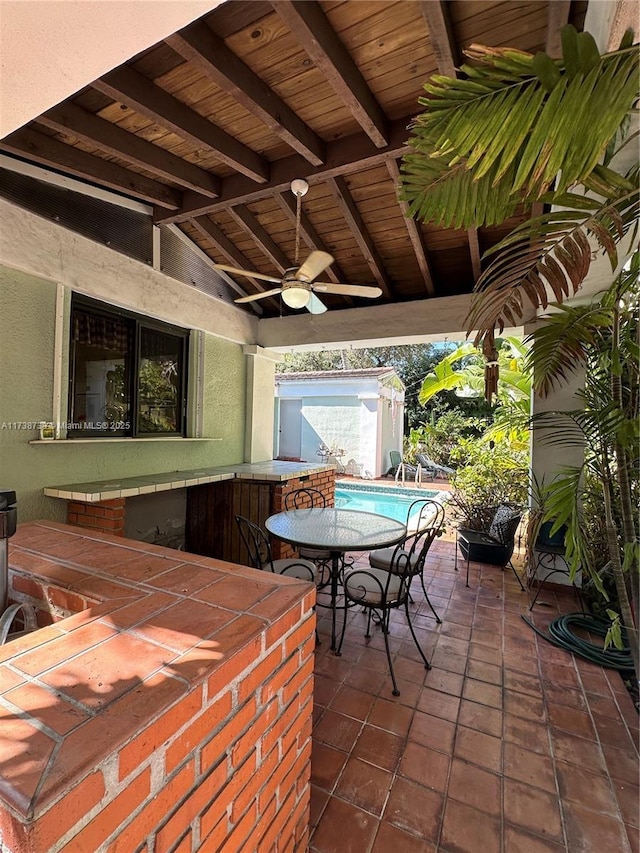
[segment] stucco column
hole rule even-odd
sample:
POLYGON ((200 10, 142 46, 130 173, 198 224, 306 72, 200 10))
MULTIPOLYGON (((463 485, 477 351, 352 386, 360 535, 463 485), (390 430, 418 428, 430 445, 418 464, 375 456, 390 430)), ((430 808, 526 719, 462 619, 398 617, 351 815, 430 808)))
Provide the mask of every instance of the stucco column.
MULTIPOLYGON (((551 429, 537 427, 531 434, 531 473, 540 485, 549 485, 563 468, 581 466, 584 456, 584 449, 577 444, 550 444, 547 438, 557 432, 557 428, 551 429)), ((570 374, 564 382, 543 398, 532 392, 532 401, 531 410, 533 415, 553 411, 567 411, 580 409, 584 406, 582 400, 578 395, 584 384, 584 369, 580 368, 570 374)), ((561 574, 551 576, 550 581, 555 584, 569 583, 568 578, 561 574)), ((533 324, 525 329, 528 335, 535 328, 533 324)), ((531 503, 536 506, 532 496, 531 503)))
POLYGON ((244 462, 261 462, 273 459, 274 411, 274 395, 276 366, 282 359, 281 354, 253 345, 244 345, 243 350, 246 357, 246 412, 244 462))

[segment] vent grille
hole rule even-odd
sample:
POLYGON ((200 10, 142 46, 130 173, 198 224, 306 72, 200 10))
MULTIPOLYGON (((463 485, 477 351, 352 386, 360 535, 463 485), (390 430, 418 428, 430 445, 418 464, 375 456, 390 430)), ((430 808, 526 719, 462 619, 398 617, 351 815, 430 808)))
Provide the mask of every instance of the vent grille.
POLYGON ((229 303, 233 303, 233 297, 231 289, 203 258, 169 228, 165 226, 160 226, 160 267, 162 272, 182 282, 193 286, 208 295, 229 303))
POLYGON ((0 169, 0 195, 19 206, 136 260, 151 265, 153 254, 152 221, 150 215, 135 211, 59 186, 5 169, 0 169))

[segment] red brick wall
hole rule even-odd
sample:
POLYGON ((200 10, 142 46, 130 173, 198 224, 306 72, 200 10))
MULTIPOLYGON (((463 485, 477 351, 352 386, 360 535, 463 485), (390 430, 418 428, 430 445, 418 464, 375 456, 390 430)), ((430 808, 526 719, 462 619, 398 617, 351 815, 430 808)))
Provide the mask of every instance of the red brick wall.
POLYGON ((121 498, 93 503, 88 503, 76 501, 69 501, 67 505, 67 522, 76 526, 110 532, 116 535, 124 536, 125 512, 125 498, 121 498))
MULTIPOLYGON (((335 479, 336 475, 334 469, 315 473, 303 478, 289 480, 275 487, 273 494, 272 514, 285 510, 285 499, 287 494, 301 488, 316 489, 324 495, 327 506, 335 506, 335 479)), ((297 551, 293 545, 276 540, 272 540, 272 551, 275 559, 282 559, 297 556, 297 551)))
MULTIPOLYGON (((206 670, 206 678, 186 686, 179 673, 157 673, 155 688, 163 693, 169 692, 177 698, 170 707, 154 715, 156 693, 150 690, 148 707, 142 707, 143 695, 133 696, 130 713, 149 715, 148 725, 97 766, 87 765, 86 776, 27 824, 12 817, 8 810, 0 810, 0 836, 7 853, 86 853, 90 851, 176 853, 251 851, 304 853, 308 845, 314 634, 313 593, 228 660, 204 655, 185 662, 185 678, 206 670)), ((109 721, 105 719, 105 737, 109 737, 109 721)))

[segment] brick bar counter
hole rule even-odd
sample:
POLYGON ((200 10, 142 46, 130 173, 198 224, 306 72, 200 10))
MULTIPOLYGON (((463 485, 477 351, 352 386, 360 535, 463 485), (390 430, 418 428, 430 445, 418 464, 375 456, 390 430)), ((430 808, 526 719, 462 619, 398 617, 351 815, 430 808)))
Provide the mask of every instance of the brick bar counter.
POLYGON ((193 853, 197 851, 303 851, 307 848, 312 707, 315 591, 311 584, 203 557, 49 521, 21 525, 9 545, 10 599, 36 605, 42 628, 0 647, 0 848, 7 853, 116 853, 193 853))

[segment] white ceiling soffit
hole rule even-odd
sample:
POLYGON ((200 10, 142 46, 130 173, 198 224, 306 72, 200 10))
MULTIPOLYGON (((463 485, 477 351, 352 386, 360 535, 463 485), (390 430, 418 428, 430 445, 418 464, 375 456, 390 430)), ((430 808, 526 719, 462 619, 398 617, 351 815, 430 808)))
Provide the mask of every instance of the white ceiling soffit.
POLYGON ((0 0, 0 138, 7 135, 112 69, 221 4, 219 0, 99 0, 0 0))

